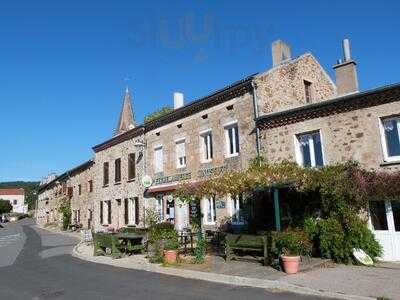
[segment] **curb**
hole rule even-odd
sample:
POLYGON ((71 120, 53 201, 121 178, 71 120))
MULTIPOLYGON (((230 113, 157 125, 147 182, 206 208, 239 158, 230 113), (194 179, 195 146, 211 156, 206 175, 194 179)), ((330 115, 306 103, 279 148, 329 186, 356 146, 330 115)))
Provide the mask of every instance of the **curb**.
POLYGON ((376 298, 362 296, 342 294, 340 293, 324 291, 320 291, 309 288, 275 280, 250 278, 238 276, 203 272, 191 270, 170 268, 155 264, 130 266, 117 261, 119 260, 106 261, 98 257, 88 256, 79 251, 79 248, 82 242, 73 247, 72 257, 73 256, 79 259, 95 263, 110 265, 116 267, 159 273, 161 274, 191 279, 208 281, 218 283, 238 286, 260 288, 271 290, 276 290, 310 296, 315 296, 338 299, 357 300, 371 300, 376 298))

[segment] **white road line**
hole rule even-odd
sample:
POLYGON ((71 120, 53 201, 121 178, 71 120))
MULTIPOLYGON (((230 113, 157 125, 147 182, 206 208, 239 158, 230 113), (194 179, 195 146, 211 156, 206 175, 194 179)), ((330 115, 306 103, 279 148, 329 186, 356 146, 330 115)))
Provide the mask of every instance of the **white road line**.
POLYGON ((16 242, 21 239, 21 234, 12 234, 14 235, 2 236, 0 238, 0 247, 3 247, 11 244, 16 242))

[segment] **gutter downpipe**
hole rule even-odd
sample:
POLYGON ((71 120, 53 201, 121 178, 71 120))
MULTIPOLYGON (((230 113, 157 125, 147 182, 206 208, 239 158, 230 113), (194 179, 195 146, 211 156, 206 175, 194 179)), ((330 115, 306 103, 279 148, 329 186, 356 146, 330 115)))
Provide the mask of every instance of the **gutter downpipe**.
MULTIPOLYGON (((256 120, 259 116, 258 104, 256 92, 257 86, 254 80, 254 78, 251 83, 252 89, 253 101, 254 119, 256 120)), ((256 147, 257 157, 260 157, 260 151, 261 153, 260 144, 260 130, 256 125, 256 147)))

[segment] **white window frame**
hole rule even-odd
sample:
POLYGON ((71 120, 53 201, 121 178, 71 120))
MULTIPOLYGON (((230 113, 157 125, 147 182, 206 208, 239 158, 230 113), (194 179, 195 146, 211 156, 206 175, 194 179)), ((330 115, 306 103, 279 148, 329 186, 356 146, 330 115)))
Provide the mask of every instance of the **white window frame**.
POLYGON ((211 128, 206 130, 202 131, 199 133, 200 137, 200 146, 201 162, 203 163, 207 163, 212 162, 213 158, 213 154, 212 152, 213 148, 212 143, 212 132, 211 128), (208 154, 208 159, 207 157, 208 154))
POLYGON ((110 225, 108 221, 108 200, 101 201, 103 202, 103 208, 102 213, 103 211, 103 215, 102 217, 103 221, 102 225, 110 225))
POLYGON ((155 198, 156 202, 155 203, 155 208, 159 215, 160 221, 163 222, 164 220, 164 200, 162 196, 160 196, 155 198))
POLYGON ((163 145, 156 145, 154 148, 154 157, 153 161, 154 167, 154 173, 159 173, 163 172, 164 159, 163 154, 163 145), (156 153, 158 152, 156 151, 160 151, 160 162, 158 162, 156 153), (160 165, 157 164, 160 163, 160 165))
POLYGON ((228 196, 229 210, 231 219, 231 223, 234 225, 241 225, 245 224, 244 220, 240 214, 240 197, 238 196, 233 197, 230 195, 228 196))
POLYGON ((215 197, 204 197, 203 200, 203 224, 208 225, 215 225, 216 222, 213 220, 216 219, 216 209, 214 210, 215 205, 215 201, 216 201, 215 197), (211 213, 211 221, 208 220, 209 207, 210 209, 211 207, 210 215, 211 213))
MULTIPOLYGON (((298 165, 304 167, 304 160, 299 139, 300 136, 306 135, 310 135, 316 133, 318 133, 320 138, 322 157, 323 166, 326 164, 324 147, 323 142, 323 137, 320 129, 317 130, 300 133, 294 135, 295 153, 296 161, 298 165)), ((311 167, 316 167, 316 161, 314 143, 314 141, 311 137, 309 140, 310 155, 311 167)))
POLYGON ((225 145, 225 157, 229 158, 230 157, 234 157, 239 155, 240 151, 240 139, 238 122, 237 121, 234 121, 224 124, 225 145), (232 128, 236 128, 239 141, 238 146, 238 150, 236 147, 236 135, 234 131, 233 131, 232 135, 233 141, 232 140, 233 149, 234 149, 233 153, 230 153, 230 147, 229 130, 234 129, 232 128))
POLYGON ((136 225, 135 204, 135 198, 128 198, 128 225, 136 225))
POLYGON ((175 148, 176 164, 176 168, 180 169, 181 168, 185 168, 187 164, 186 147, 186 142, 185 138, 182 138, 175 140, 175 148), (183 143, 183 156, 179 156, 179 148, 183 143), (180 160, 182 157, 182 161, 180 160))
POLYGON ((382 150, 383 150, 384 161, 389 162, 400 161, 400 155, 396 156, 389 156, 388 153, 386 137, 385 130, 383 125, 383 121, 396 119, 397 120, 397 126, 399 137, 399 141, 400 139, 400 116, 393 116, 391 117, 383 117, 379 118, 379 124, 381 139, 382 150))

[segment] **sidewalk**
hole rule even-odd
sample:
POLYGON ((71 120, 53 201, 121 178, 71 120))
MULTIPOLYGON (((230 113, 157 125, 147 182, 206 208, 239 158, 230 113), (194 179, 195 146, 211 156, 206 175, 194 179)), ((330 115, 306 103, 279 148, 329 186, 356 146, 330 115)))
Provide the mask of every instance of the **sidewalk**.
MULTIPOLYGON (((165 267, 161 265, 148 263, 144 255, 139 255, 118 259, 102 256, 93 256, 93 247, 80 242, 75 248, 72 255, 83 260, 120 267, 159 273, 168 275, 194 279, 210 281, 227 284, 253 287, 284 291, 307 295, 313 295, 327 298, 344 299, 375 299, 383 296, 392 299, 400 299, 400 285, 393 283, 400 278, 400 269, 393 268, 371 268, 340 266, 333 268, 318 269, 290 276, 279 272, 269 274, 269 270, 264 272, 265 278, 260 278, 230 275, 210 272, 206 272, 178 267, 165 267)), ((237 262, 231 262, 233 267, 239 266, 238 269, 243 269, 243 265, 235 265, 237 262)))

